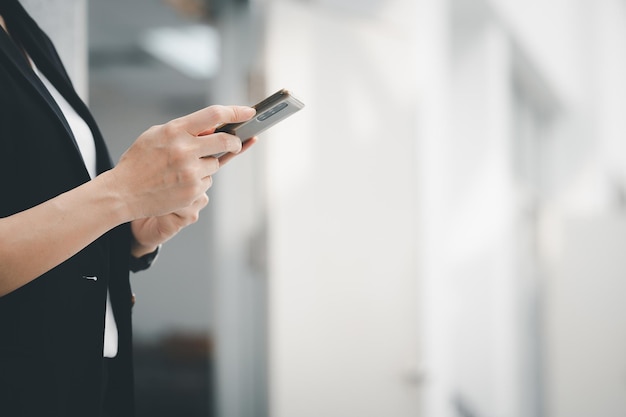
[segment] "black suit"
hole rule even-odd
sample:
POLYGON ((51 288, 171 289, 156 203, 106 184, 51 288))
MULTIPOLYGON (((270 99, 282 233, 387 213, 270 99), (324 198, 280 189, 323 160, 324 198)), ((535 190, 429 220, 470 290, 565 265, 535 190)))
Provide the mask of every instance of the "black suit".
MULTIPOLYGON (((98 416, 101 410, 103 334, 107 285, 109 286, 119 334, 119 352, 109 371, 110 386, 104 406, 114 416, 133 416, 133 389, 131 330, 131 294, 129 279, 130 230, 127 224, 114 229, 62 264, 26 285, 0 299, 0 416, 13 417, 75 416, 80 417, 98 416), (95 282, 85 276, 99 278, 95 282)), ((79 150, 63 114, 39 79, 33 72, 21 50, 4 31, 0 31, 0 217, 9 216, 34 206, 76 187, 90 179, 79 150)), ((0 0, 0 13, 5 19, 13 38, 19 41, 39 68, 88 124, 94 135, 97 152, 97 169, 100 173, 112 167, 103 139, 89 111, 75 92, 52 43, 16 0, 0 0)))

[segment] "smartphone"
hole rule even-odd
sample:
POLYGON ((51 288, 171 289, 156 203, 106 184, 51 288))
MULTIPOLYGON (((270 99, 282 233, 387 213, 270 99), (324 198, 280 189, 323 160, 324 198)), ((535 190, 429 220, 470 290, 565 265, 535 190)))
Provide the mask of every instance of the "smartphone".
MULTIPOLYGON (((296 98, 287 89, 282 89, 251 107, 256 108, 256 113, 255 117, 245 122, 225 124, 218 127, 214 132, 225 132, 239 137, 243 142, 259 134, 284 119, 302 109, 304 105, 301 101, 296 98)), ((225 153, 222 153, 214 156, 219 157, 225 153)))

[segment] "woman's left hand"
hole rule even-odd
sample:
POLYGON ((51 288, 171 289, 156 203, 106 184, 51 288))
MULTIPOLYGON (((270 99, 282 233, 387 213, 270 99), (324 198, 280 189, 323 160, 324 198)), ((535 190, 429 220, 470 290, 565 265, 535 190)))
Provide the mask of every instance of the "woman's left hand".
POLYGON ((135 220, 131 222, 131 229, 134 237, 134 241, 131 247, 131 255, 137 258, 155 251, 159 245, 170 239, 185 227, 197 222, 199 218, 199 212, 207 205, 209 200, 208 196, 205 194, 195 201, 188 207, 166 215, 135 220))

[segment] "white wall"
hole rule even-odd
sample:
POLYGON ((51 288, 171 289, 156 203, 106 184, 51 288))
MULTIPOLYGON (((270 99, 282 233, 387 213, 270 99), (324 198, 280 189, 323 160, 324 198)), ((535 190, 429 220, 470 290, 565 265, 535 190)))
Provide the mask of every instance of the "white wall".
POLYGON ((414 1, 361 2, 357 1, 307 3, 281 0, 273 1, 268 12, 265 66, 268 92, 286 86, 307 105, 304 110, 270 131, 262 140, 267 159, 268 188, 270 337, 270 415, 277 417, 415 416, 419 409, 418 368, 420 364, 417 253, 415 133, 416 129, 416 64, 412 45, 415 10, 414 1))
POLYGON ((579 170, 574 174, 553 203, 546 224, 551 226, 553 239, 547 259, 554 271, 546 287, 547 300, 546 321, 547 390, 550 394, 546 403, 547 416, 556 417, 571 417, 589 415, 617 416, 626 414, 626 396, 624 348, 626 337, 623 320, 626 315, 626 305, 617 298, 624 293, 623 278, 626 274, 623 258, 625 229, 623 220, 626 159, 626 127, 622 115, 625 104, 626 86, 623 75, 626 68, 626 4, 617 0, 606 0, 592 3, 581 1, 581 10, 586 16, 583 32, 586 38, 581 55, 585 56, 585 100, 580 107, 579 117, 587 123, 583 141, 588 151, 579 170))
POLYGON ((563 260, 551 288, 551 306, 548 324, 550 336, 550 391, 549 415, 553 417, 580 417, 594 415, 616 417, 626 415, 626 310, 623 299, 626 292, 626 259, 623 254, 626 243, 626 219, 623 215, 573 217, 565 221, 564 230, 563 260))
MULTIPOLYGON (((267 145, 269 167, 270 311, 271 401, 276 415, 366 415, 386 403, 388 416, 391 404, 409 413, 390 385, 381 384, 394 362, 381 355, 403 358, 413 350, 408 369, 417 367, 421 388, 408 393, 426 416, 543 416, 564 408, 564 400, 578 389, 560 374, 565 346, 554 327, 571 325, 563 311, 575 312, 582 307, 576 302, 554 305, 568 285, 563 276, 572 257, 563 256, 569 217, 611 212, 619 203, 625 163, 624 121, 624 5, 616 0, 598 2, 485 0, 354 2, 293 2, 275 0, 269 14, 266 62, 269 88, 293 87, 310 106, 296 119, 273 130, 267 145), (384 347, 375 347, 366 341, 369 334, 382 336, 384 347), (360 330, 359 317, 381 325, 360 330), (413 325, 414 339, 398 337, 413 325), (413 321, 406 319, 403 312, 413 311, 413 321), (367 167, 376 165, 374 176, 367 167)), ((621 272, 617 262, 609 269, 621 272)), ((600 396, 601 388, 587 394, 600 396)))
MULTIPOLYGON (((450 66, 451 103, 447 111, 452 133, 438 147, 444 151, 440 197, 442 240, 448 240, 439 274, 426 275, 424 280, 433 281, 448 304, 439 303, 438 309, 445 331, 425 336, 433 350, 446 350, 430 371, 443 383, 428 398, 427 414, 441 416, 466 412, 482 416, 574 415, 575 404, 586 406, 581 414, 616 415, 624 412, 616 394, 624 389, 609 367, 623 368, 623 361, 607 343, 608 334, 594 330, 585 335, 593 348, 572 349, 573 336, 566 331, 591 307, 602 311, 600 297, 589 297, 590 306, 585 306, 583 298, 569 297, 575 279, 583 285, 606 281, 612 291, 622 291, 610 278, 625 273, 617 257, 601 268, 599 264, 601 245, 587 247, 588 256, 573 255, 572 246, 585 239, 582 234, 571 241, 570 224, 589 223, 596 241, 617 239, 620 233, 608 234, 600 221, 586 219, 591 216, 611 217, 620 200, 619 186, 623 187, 624 147, 623 102, 624 34, 624 5, 618 1, 588 2, 526 2, 502 1, 485 2, 456 0, 451 33, 456 33, 450 66), (544 113, 544 129, 524 134, 518 109, 509 107, 521 97, 544 113), (591 384, 574 369, 583 349, 600 361, 600 350, 606 355, 591 384), (520 153, 526 145, 516 142, 529 139, 536 141, 527 157, 520 153), (454 398, 460 394, 462 403, 454 408, 454 398), (513 82, 521 83, 521 93, 514 90, 513 82), (572 400, 584 395, 585 401, 572 400)), ((624 307, 609 326, 621 344, 619 316, 626 315, 624 307)))

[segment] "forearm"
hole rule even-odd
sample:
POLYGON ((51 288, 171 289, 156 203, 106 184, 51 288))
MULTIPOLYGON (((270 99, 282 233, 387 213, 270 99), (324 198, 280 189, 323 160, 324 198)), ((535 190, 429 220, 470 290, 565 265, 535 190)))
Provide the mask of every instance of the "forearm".
POLYGON ((105 233, 118 225, 130 220, 125 204, 116 191, 110 187, 106 172, 94 180, 30 209, 5 218, 0 219, 0 297, 17 289, 70 258, 105 233))

